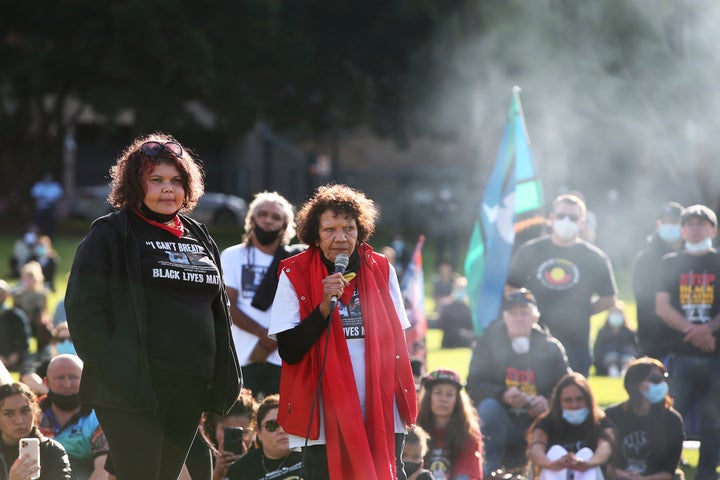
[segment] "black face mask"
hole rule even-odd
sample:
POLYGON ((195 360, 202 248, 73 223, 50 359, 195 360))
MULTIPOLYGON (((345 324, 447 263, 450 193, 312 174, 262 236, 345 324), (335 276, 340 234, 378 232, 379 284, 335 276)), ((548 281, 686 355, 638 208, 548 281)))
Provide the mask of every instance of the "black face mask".
POLYGON ((261 228, 257 225, 255 225, 253 231, 253 237, 262 245, 268 245, 272 243, 279 238, 282 229, 274 231, 266 231, 261 228))
POLYGON ((142 215, 149 219, 159 223, 165 223, 173 220, 177 212, 170 214, 162 214, 155 212, 148 207, 143 203, 141 203, 139 211, 143 214, 142 215))
POLYGON ((49 391, 47 395, 48 400, 53 404, 57 406, 60 410, 67 411, 72 411, 80 405, 79 400, 79 394, 64 395, 49 391))
POLYGON ((418 462, 412 462, 404 461, 404 470, 406 474, 408 477, 412 475, 416 472, 422 467, 422 463, 418 462))

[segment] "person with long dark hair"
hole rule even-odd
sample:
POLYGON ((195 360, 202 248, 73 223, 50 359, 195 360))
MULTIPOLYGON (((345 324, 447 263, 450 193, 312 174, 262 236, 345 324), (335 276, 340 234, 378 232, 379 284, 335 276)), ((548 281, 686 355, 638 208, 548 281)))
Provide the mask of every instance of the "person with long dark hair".
POLYGON ((35 396, 26 385, 18 382, 0 385, 0 479, 7 480, 29 480, 33 478, 40 480, 71 480, 71 468, 68 457, 62 445, 53 439, 45 437, 37 428, 41 413, 39 405, 35 396), (19 444, 23 438, 34 438, 39 440, 39 454, 40 460, 39 467, 27 454, 19 455, 19 444))
POLYGON ((477 480, 483 478, 483 450, 479 416, 457 373, 451 370, 441 369, 430 372, 424 379, 421 393, 417 423, 429 434, 428 451, 425 457, 425 465, 435 477, 450 480, 477 480))
POLYGON ((613 441, 613 431, 612 424, 597 405, 587 379, 576 371, 561 378, 554 388, 549 409, 530 426, 528 437, 528 458, 539 475, 541 480, 565 480, 570 470, 576 480, 593 480, 602 478, 602 470, 611 457, 613 441))
POLYGON ((120 155, 110 171, 112 182, 108 201, 117 211, 94 220, 91 230, 78 248, 70 274, 65 300, 67 317, 75 348, 84 362, 80 392, 81 403, 94 408, 109 443, 114 471, 119 480, 160 479, 176 480, 197 430, 202 411, 226 413, 237 399, 241 385, 241 375, 231 338, 229 304, 223 281, 219 252, 206 227, 187 216, 204 192, 202 172, 192 153, 170 135, 156 133, 136 138, 120 155))
POLYGON ((629 397, 626 401, 606 409, 606 413, 615 426, 615 445, 613 458, 608 467, 608 477, 620 480, 671 480, 679 464, 682 452, 684 436, 682 419, 679 413, 672 407, 673 401, 668 394, 667 373, 662 363, 654 358, 643 357, 630 362, 624 377, 624 387, 629 397))

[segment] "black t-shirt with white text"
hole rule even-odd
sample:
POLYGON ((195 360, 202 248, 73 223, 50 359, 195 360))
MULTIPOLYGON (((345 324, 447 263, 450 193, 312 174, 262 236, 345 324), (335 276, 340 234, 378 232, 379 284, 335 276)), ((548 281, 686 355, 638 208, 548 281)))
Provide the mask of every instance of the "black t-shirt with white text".
POLYGON ((209 378, 213 375, 215 352, 214 318, 212 310, 212 302, 219 293, 221 284, 219 270, 201 243, 186 230, 181 238, 148 223, 134 214, 129 217, 140 244, 148 330, 148 352, 151 364, 157 370, 209 378))

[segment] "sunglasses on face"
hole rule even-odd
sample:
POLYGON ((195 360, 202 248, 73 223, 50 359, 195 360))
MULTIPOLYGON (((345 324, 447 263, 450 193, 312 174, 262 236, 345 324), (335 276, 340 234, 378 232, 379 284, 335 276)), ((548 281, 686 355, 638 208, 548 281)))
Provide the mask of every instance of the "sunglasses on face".
POLYGON ((556 219, 561 220, 565 219, 566 217, 570 219, 573 222, 578 222, 580 218, 579 215, 574 214, 556 213, 554 215, 556 219))
POLYGON ((271 433, 276 431, 280 426, 277 420, 269 420, 265 422, 264 421, 263 428, 266 430, 271 433))
POLYGON ((666 372, 662 374, 653 374, 649 376, 646 380, 650 383, 654 384, 658 384, 662 382, 667 380, 668 376, 668 372, 666 372))
POLYGON ((147 156, 156 156, 160 154, 163 150, 166 150, 176 157, 181 157, 183 154, 183 150, 180 144, 173 142, 162 143, 155 141, 149 141, 142 144, 140 151, 147 156))

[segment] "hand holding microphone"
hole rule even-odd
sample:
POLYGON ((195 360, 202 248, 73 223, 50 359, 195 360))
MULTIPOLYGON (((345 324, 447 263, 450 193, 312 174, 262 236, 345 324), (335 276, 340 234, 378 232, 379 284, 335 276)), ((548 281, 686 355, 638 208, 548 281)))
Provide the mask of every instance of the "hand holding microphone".
MULTIPOLYGON (((335 269, 334 273, 344 274, 345 270, 349 263, 349 256, 343 253, 341 253, 336 256, 335 261, 335 269)), ((330 314, 334 311, 337 304, 338 296, 334 294, 331 298, 330 307, 330 314)))

